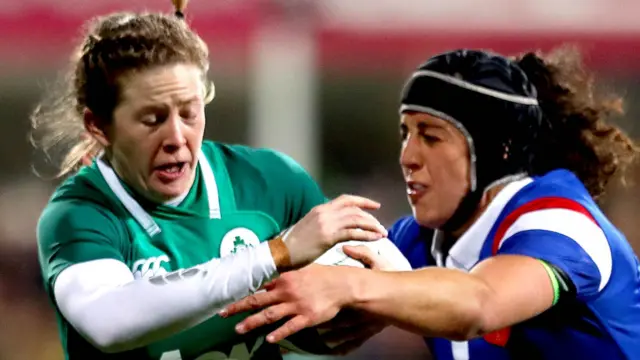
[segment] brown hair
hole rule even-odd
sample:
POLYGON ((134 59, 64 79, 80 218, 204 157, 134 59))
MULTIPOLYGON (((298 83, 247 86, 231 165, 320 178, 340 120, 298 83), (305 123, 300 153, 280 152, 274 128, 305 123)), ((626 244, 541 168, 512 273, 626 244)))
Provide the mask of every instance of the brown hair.
POLYGON ((111 122, 113 112, 119 101, 123 76, 152 67, 180 63, 189 63, 198 66, 208 87, 207 100, 211 100, 213 93, 211 83, 206 80, 209 65, 208 48, 201 38, 191 30, 183 19, 183 12, 187 1, 173 0, 176 14, 142 13, 115 13, 90 20, 83 41, 73 55, 69 74, 64 77, 61 88, 53 91, 38 105, 31 116, 32 126, 31 140, 35 147, 40 148, 49 160, 54 162, 59 155, 62 159, 56 166, 57 177, 63 176, 77 169, 82 163, 102 150, 100 144, 91 136, 86 133, 84 125, 84 113, 87 109, 106 123, 111 122))
POLYGON ((573 47, 562 47, 548 54, 527 53, 517 58, 517 62, 537 89, 539 102, 543 113, 543 127, 538 139, 532 166, 534 174, 543 174, 554 169, 563 168, 573 171, 581 180, 595 199, 603 193, 607 184, 614 174, 620 173, 632 162, 639 151, 631 139, 619 128, 609 123, 610 118, 623 114, 621 97, 609 92, 603 92, 595 87, 594 76, 585 69, 579 51, 573 47))

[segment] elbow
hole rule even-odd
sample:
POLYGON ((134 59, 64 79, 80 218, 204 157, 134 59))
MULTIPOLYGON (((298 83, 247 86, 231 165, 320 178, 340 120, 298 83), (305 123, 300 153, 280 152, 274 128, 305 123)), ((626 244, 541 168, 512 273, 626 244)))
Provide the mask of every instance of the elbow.
POLYGON ((117 344, 113 343, 106 342, 92 341, 91 343, 93 344, 95 348, 99 350, 101 352, 107 354, 113 354, 125 351, 125 350, 120 348, 117 344))
POLYGON ((122 331, 122 327, 114 326, 114 323, 97 324, 97 322, 92 322, 91 326, 78 329, 78 332, 94 347, 102 353, 112 354, 127 351, 132 349, 131 342, 122 336, 127 331, 122 331))
POLYGON ((85 332, 83 335, 87 341, 91 344, 102 353, 112 354, 121 352, 129 350, 124 342, 116 336, 116 334, 112 331, 105 331, 103 332, 85 332))
POLYGON ((127 346, 127 344, 122 342, 116 341, 108 341, 108 338, 107 341, 97 342, 96 343, 95 347, 102 352, 108 354, 112 354, 124 352, 132 349, 132 347, 127 346))

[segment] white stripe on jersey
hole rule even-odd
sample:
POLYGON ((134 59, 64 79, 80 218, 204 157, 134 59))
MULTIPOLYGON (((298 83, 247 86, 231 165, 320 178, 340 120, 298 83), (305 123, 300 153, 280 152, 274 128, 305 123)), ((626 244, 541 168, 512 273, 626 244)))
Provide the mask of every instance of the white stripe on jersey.
POLYGON ((575 241, 590 257, 597 267, 601 275, 599 291, 603 289, 607 284, 610 278, 612 270, 612 255, 610 247, 606 237, 604 233, 600 227, 585 215, 578 212, 566 209, 544 209, 523 214, 509 227, 504 236, 500 241, 499 247, 501 247, 505 240, 520 232, 531 230, 544 230, 558 233, 566 236, 575 241))
POLYGON ((467 341, 451 341, 452 352, 452 356, 454 360, 469 360, 470 356, 469 345, 467 341))

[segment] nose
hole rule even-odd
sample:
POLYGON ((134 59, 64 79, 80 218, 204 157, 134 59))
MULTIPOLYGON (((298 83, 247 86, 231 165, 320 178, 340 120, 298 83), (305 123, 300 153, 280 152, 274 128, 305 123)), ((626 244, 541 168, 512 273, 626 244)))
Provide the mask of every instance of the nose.
POLYGON ((419 145, 417 137, 412 135, 409 135, 402 145, 400 157, 400 164, 402 168, 410 172, 414 172, 422 167, 423 163, 421 156, 420 157, 419 145))
POLYGON ((176 114, 166 121, 164 125, 164 136, 162 146, 164 151, 168 153, 174 153, 186 144, 186 138, 184 135, 184 124, 180 116, 176 114))

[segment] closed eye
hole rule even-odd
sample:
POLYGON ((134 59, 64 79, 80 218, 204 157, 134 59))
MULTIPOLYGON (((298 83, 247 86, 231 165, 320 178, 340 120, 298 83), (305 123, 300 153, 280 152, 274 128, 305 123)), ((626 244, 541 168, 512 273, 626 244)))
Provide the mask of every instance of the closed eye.
POLYGON ((439 137, 427 134, 421 134, 421 135, 425 141, 429 143, 433 143, 441 141, 441 140, 439 137))

